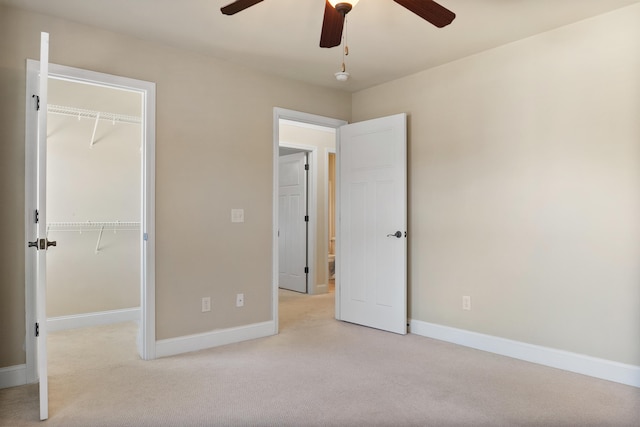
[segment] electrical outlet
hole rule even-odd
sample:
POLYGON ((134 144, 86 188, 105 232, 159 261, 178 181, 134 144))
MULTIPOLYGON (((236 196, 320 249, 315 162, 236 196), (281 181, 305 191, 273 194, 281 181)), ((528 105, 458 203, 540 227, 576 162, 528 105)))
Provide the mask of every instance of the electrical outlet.
POLYGON ((244 221, 244 209, 232 209, 231 212, 231 221, 234 223, 243 223, 244 221))
POLYGON ((202 312, 210 312, 211 310, 211 298, 209 297, 203 297, 201 301, 202 308, 202 312))
POLYGON ((462 309, 465 310, 471 310, 471 297, 469 296, 463 296, 462 299, 462 309))
POLYGON ((236 297, 236 307, 243 307, 244 305, 244 295, 243 293, 239 293, 236 297))

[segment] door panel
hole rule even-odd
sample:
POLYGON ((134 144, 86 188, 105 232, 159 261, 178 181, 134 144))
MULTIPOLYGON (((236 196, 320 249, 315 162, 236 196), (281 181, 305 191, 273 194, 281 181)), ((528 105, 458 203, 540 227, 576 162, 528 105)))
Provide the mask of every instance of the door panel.
POLYGON ((305 270, 307 263, 307 223, 304 218, 307 213, 307 183, 305 165, 307 161, 306 153, 296 153, 280 157, 279 170, 279 287, 299 292, 307 292, 307 277, 305 270))
POLYGON ((46 228, 46 151, 47 129, 47 102, 49 33, 41 33, 40 73, 39 80, 39 99, 37 145, 37 208, 38 212, 37 231, 37 239, 40 244, 37 249, 36 274, 36 321, 38 325, 39 333, 37 340, 37 361, 39 381, 40 419, 44 420, 48 418, 48 382, 47 349, 46 342, 47 338, 46 309, 46 255, 48 246, 46 228))
POLYGON ((359 324, 406 335, 407 309, 406 264, 406 114, 392 116, 344 126, 339 129, 339 227, 337 260, 340 306, 340 319, 359 324), (394 235, 400 230, 400 238, 394 235))

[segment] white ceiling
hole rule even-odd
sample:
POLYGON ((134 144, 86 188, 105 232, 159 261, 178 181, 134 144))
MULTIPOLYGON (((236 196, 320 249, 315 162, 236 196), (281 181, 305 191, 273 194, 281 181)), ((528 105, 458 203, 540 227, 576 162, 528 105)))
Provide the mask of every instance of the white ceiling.
POLYGON ((0 4, 4 4, 35 11, 161 43, 206 54, 231 62, 275 74, 324 86, 356 91, 379 84, 510 42, 636 3, 640 0, 439 0, 439 3, 455 12, 458 16, 450 26, 438 29, 391 0, 362 0, 348 16, 348 41, 350 53, 346 62, 352 79, 342 84, 333 78, 342 61, 342 48, 323 49, 318 46, 325 0, 266 0, 233 16, 223 16, 218 9, 233 0, 0 0, 0 4))

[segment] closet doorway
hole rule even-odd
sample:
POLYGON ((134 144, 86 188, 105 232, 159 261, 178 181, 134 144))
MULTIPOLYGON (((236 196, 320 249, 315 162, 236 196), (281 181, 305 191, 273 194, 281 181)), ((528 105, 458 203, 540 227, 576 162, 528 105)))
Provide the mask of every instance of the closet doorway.
POLYGON ((143 96, 139 92, 51 77, 48 84, 47 187, 47 223, 48 239, 58 242, 57 248, 48 252, 47 267, 47 323, 50 332, 124 322, 139 322, 141 310, 141 250, 142 188, 143 96))
MULTIPOLYGON (((51 282, 49 297, 52 301, 47 317, 47 329, 60 330, 134 320, 136 354, 147 361, 155 358, 155 91, 155 83, 49 63, 50 102, 36 103, 40 65, 38 61, 27 60, 26 180, 25 197, 25 234, 28 241, 32 233, 34 215, 40 189, 50 188, 45 194, 51 209, 46 209, 48 241, 58 240, 58 245, 48 251, 51 282), (121 266, 109 268, 107 272, 84 272, 79 278, 66 280, 79 268, 83 269, 109 259, 134 259, 137 266, 125 268, 125 275, 136 278, 133 288, 134 296, 130 293, 108 296, 86 288, 118 276, 121 266), (135 155, 136 172, 112 173, 121 162, 132 162, 118 155, 108 154, 111 166, 94 166, 87 157, 103 152, 108 142, 127 133, 136 134, 132 149, 135 155), (44 171, 35 160, 35 131, 38 127, 37 108, 46 108, 46 118, 52 120, 47 127, 47 145, 52 147, 57 138, 59 146, 50 150, 49 172, 44 179, 37 176, 44 171), (132 218, 105 216, 115 214, 112 208, 126 206, 126 202, 97 197, 99 188, 123 188, 136 193, 132 218), (71 120, 78 128, 74 131, 82 135, 83 152, 71 150, 72 142, 65 135, 64 128, 72 126, 63 120, 71 120), (120 98, 117 94, 135 101, 134 111, 114 107, 120 98), (67 295, 58 299, 55 281, 65 283, 67 295), (61 249, 82 249, 72 263, 58 262, 74 257, 61 249), (73 205, 73 198, 86 204, 93 199, 95 206, 73 205), (106 105, 91 104, 106 95, 106 105), (117 246, 133 242, 135 246, 117 250, 117 246), (128 182, 124 178, 133 174, 136 182, 128 182), (45 181, 43 187, 31 185, 39 180, 45 181), (61 175, 57 178, 50 176, 56 169, 61 175), (55 276, 59 273, 68 277, 61 280, 55 276)), ((25 262, 26 320, 29 325, 36 321, 35 260, 28 256, 25 262)), ((26 360, 27 382, 34 382, 38 380, 37 339, 34 334, 26 343, 26 360)), ((33 249, 26 248, 26 255, 32 254, 33 249)))

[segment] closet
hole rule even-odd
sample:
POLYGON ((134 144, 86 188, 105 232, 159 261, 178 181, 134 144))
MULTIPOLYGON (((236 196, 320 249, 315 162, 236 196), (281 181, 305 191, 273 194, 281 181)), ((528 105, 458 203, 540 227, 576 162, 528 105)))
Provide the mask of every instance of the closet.
POLYGON ((90 325, 85 320, 102 316, 106 323, 139 317, 141 272, 140 247, 142 156, 142 129, 141 124, 142 98, 139 93, 51 78, 49 82, 49 92, 47 150, 47 225, 48 239, 57 241, 57 246, 48 252, 47 267, 47 315, 51 330, 90 325))

